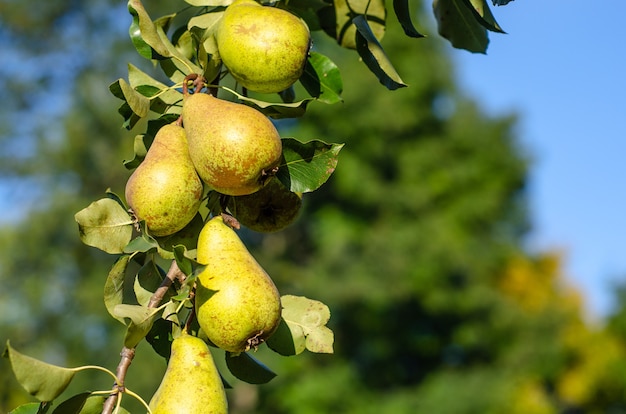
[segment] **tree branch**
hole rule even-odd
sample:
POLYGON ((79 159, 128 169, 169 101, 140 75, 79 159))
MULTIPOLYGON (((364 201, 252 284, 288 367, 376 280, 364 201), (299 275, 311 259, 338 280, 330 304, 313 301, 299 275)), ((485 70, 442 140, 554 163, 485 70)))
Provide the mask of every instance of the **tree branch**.
MULTIPOLYGON (((124 392, 125 388, 124 382, 126 374, 131 364, 135 354, 135 348, 131 348, 123 347, 120 354, 121 358, 116 370, 117 383, 113 387, 113 391, 106 400, 103 406, 102 414, 112 414, 117 402, 119 394, 124 392)), ((178 266, 175 260, 172 260, 172 263, 165 277, 160 285, 151 297, 147 308, 155 308, 160 305, 167 291, 176 279, 184 280, 185 276, 178 266)))

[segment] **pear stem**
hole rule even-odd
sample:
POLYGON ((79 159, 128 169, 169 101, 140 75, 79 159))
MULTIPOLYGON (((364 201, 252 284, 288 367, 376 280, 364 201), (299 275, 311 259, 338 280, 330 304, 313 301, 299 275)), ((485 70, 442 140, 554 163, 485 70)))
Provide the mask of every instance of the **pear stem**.
MULTIPOLYGON (((126 374, 130 366, 135 355, 135 348, 129 348, 124 346, 120 353, 121 359, 117 367, 116 372, 117 381, 113 387, 113 391, 106 400, 103 406, 102 414, 112 414, 118 401, 118 397, 120 393, 126 392, 124 383, 126 374)), ((175 260, 172 260, 171 266, 161 284, 151 297, 147 308, 157 308, 162 301, 167 291, 172 284, 174 280, 184 278, 185 276, 178 266, 175 260)))

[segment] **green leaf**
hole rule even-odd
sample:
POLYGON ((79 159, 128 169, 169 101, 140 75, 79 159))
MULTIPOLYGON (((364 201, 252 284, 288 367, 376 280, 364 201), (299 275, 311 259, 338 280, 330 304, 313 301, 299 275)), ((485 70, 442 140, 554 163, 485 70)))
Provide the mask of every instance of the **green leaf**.
POLYGON ((150 260, 142 266, 136 275, 133 287, 137 301, 141 306, 147 306, 153 294, 161 284, 165 276, 161 271, 161 269, 156 265, 154 261, 150 260))
POLYGON ((130 86, 138 93, 149 99, 150 110, 160 114, 169 113, 180 113, 182 104, 182 93, 156 80, 133 65, 128 63, 128 78, 130 86))
POLYGON ((306 108, 311 99, 307 99, 292 103, 272 103, 251 98, 244 96, 229 88, 222 86, 221 89, 228 91, 237 97, 241 102, 258 110, 267 116, 275 119, 300 117, 306 112, 306 108))
POLYGON ((479 23, 489 30, 494 32, 501 33, 505 33, 496 21, 486 1, 487 0, 463 0, 469 9, 473 11, 474 15, 479 23))
POLYGON ((152 142, 153 138, 145 134, 135 136, 134 142, 134 158, 131 160, 124 161, 124 166, 128 169, 133 169, 138 167, 146 156, 149 145, 148 141, 152 142))
POLYGON ((390 90, 394 90, 406 86, 387 57, 382 47, 374 35, 368 22, 363 16, 357 16, 353 21, 357 28, 356 39, 356 45, 357 51, 370 71, 375 74, 381 83, 390 90))
POLYGON ((154 59, 166 57, 170 57, 169 52, 162 42, 157 32, 156 26, 148 14, 140 0, 128 0, 128 7, 129 13, 133 16, 133 20, 129 29, 129 34, 134 45, 139 54, 145 58, 150 59, 154 59))
POLYGON ((204 35, 200 40, 204 40, 208 37, 215 32, 223 16, 223 10, 213 11, 192 17, 188 22, 187 28, 191 31, 195 27, 205 30, 204 35))
POLYGON ((333 347, 334 337, 332 331, 324 325, 330 320, 330 311, 326 305, 318 301, 299 296, 287 295, 281 296, 281 302, 283 307, 282 314, 283 319, 290 329, 293 339, 294 344, 300 344, 304 336, 307 351, 318 353, 333 353, 333 347))
POLYGON ((9 414, 41 414, 47 412, 47 409, 44 408, 44 410, 40 411, 40 403, 26 403, 28 404, 24 404, 17 407, 13 410, 8 413, 9 414))
POLYGON ((283 152, 280 166, 276 176, 290 191, 302 193, 314 191, 322 185, 330 176, 335 170, 338 160, 338 154, 344 144, 328 144, 318 140, 315 140, 303 143, 292 138, 282 138, 283 152))
POLYGON ((81 241, 85 244, 99 249, 111 254, 116 254, 123 253, 125 247, 131 239, 133 230, 133 222, 129 214, 124 207, 117 201, 111 198, 104 198, 90 204, 89 206, 75 214, 75 220, 78 224, 80 237, 81 241))
POLYGON ((311 52, 305 66, 304 72, 300 80, 301 83, 310 95, 320 101, 325 103, 332 104, 343 101, 341 96, 343 89, 343 84, 340 72, 334 62, 327 57, 317 52, 311 52))
POLYGON ((268 368, 268 367, 247 353, 241 353, 236 355, 226 352, 226 364, 231 373, 236 377, 241 380, 251 384, 264 384, 268 382, 277 375, 268 368))
POLYGON ((145 337, 150 330, 156 318, 157 318, 158 310, 153 308, 149 308, 142 306, 123 304, 115 306, 114 313, 116 317, 125 318, 129 318, 131 321, 128 326, 124 340, 124 346, 128 348, 135 348, 140 341, 145 337))
POLYGON ((433 10, 437 21, 439 34, 450 41, 453 47, 467 50, 474 53, 486 53, 489 41, 486 28, 478 22, 474 15, 475 11, 466 4, 465 0, 433 0, 433 10))
POLYGON ((361 16, 369 22, 373 37, 378 40, 383 38, 385 31, 386 9, 385 0, 334 0, 333 3, 335 9, 336 27, 336 37, 339 44, 343 47, 353 49, 357 47, 356 33, 357 29, 354 23, 354 17, 361 16))
POLYGON ((114 311, 113 309, 115 315, 120 318, 128 318, 133 323, 137 325, 143 324, 151 319, 154 315, 158 313, 157 309, 139 305, 121 304, 115 306, 114 311))
POLYGON ((393 8, 397 18, 401 25, 406 35, 410 37, 417 38, 426 37, 417 31, 412 22, 411 17, 411 12, 409 6, 409 0, 393 0, 393 8))
MULTIPOLYGON (((60 403, 52 412, 52 414, 79 414, 94 413, 93 407, 87 411, 82 410, 91 394, 90 392, 85 392, 73 396, 66 400, 60 403)), ((102 411, 102 406, 104 401, 104 397, 96 397, 100 402, 100 411, 94 411, 100 414, 102 411)))
POLYGON ((24 389, 40 401, 51 401, 58 397, 67 387, 73 378, 75 373, 73 370, 45 363, 29 356, 20 353, 11 347, 7 339, 6 348, 2 356, 9 358, 14 373, 17 380, 24 389))
POLYGON ((125 274, 130 259, 130 255, 120 256, 111 269, 104 286, 104 303, 107 310, 111 316, 112 316, 126 326, 125 320, 115 315, 114 310, 116 306, 123 303, 123 297, 125 274))
POLYGON ((148 115, 150 108, 150 103, 149 99, 131 87, 125 80, 120 78, 109 86, 109 89, 114 96, 126 102, 134 114, 141 118, 145 117, 148 115))
POLYGON ((139 252, 146 253, 154 249, 158 249, 158 243, 151 237, 142 232, 142 235, 137 237, 133 239, 126 245, 124 249, 124 253, 132 253, 139 252))

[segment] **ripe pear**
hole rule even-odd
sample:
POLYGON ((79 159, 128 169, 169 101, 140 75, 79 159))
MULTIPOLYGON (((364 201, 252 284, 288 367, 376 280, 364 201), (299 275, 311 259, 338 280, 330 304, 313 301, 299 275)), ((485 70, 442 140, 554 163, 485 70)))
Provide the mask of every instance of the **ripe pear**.
POLYGON ((298 80, 302 74, 310 47, 311 41, 309 28, 303 20, 285 10, 269 6, 263 6, 252 0, 236 0, 226 9, 216 32, 218 50, 222 61, 236 80, 249 90, 264 93, 280 92, 286 89, 298 80))
POLYGON ((195 170, 189 154, 186 135, 184 130, 181 126, 174 124, 169 124, 162 127, 157 133, 144 159, 130 177, 125 188, 125 198, 138 220, 145 220, 148 229, 153 236, 166 236, 174 233, 185 227, 198 212, 203 192, 203 185, 195 170))
POLYGON ((244 195, 254 193, 262 187, 274 168, 278 166, 282 153, 282 143, 279 133, 267 117, 255 109, 245 105, 223 100, 204 93, 196 93, 189 95, 185 95, 182 112, 184 127, 187 133, 190 156, 201 179, 217 192, 228 195, 244 195))
POLYGON ((161 383, 151 400, 149 406, 153 414, 227 414, 227 400, 222 381, 207 344, 200 338, 184 333, 180 337, 173 339, 171 353, 167 368, 161 383))
POLYGON ((198 241, 197 261, 207 266, 197 277, 195 303, 197 321, 209 340, 218 347, 233 353, 240 353, 256 347, 271 335, 276 329, 281 319, 281 305, 279 292, 270 277, 249 252, 234 230, 225 224, 222 216, 215 216, 206 223, 200 234, 198 241))
POLYGON ((291 224, 296 218, 302 206, 302 195, 291 191, 287 188, 276 178, 272 178, 264 187, 255 193, 248 195, 236 197, 231 197, 228 203, 228 207, 238 222, 252 230, 260 232, 275 232, 281 230, 291 224))

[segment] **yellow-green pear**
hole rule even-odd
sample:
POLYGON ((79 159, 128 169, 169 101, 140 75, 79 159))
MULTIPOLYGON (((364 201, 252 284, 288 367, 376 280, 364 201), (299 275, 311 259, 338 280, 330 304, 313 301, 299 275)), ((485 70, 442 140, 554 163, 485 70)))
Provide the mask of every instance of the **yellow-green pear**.
POLYGON ((166 236, 174 233, 185 227, 197 213, 200 205, 203 192, 203 184, 195 170, 189 154, 185 131, 182 127, 175 124, 170 124, 162 127, 158 132, 144 159, 130 177, 125 188, 125 198, 138 220, 144 220, 151 234, 155 236, 166 236))
POLYGON ((263 6, 252 0, 235 0, 226 10, 220 22, 216 35, 219 55, 233 77, 249 90, 264 93, 280 92, 286 89, 298 80, 302 74, 310 47, 310 32, 305 22, 288 11, 275 7, 263 6))
POLYGON ((207 266, 197 277, 195 303, 198 323, 210 341, 218 347, 233 353, 240 353, 256 347, 266 339, 276 330, 281 318, 281 306, 279 292, 270 277, 249 252, 234 230, 225 224, 222 216, 215 216, 206 223, 199 236, 197 255, 198 262, 207 266))
POLYGON ((182 112, 183 122, 187 135, 190 156, 201 179, 217 192, 228 195, 244 195, 253 193, 259 190, 278 165, 282 154, 282 142, 278 132, 270 120, 259 111, 248 106, 220 99, 204 93, 185 94, 182 112))
POLYGON ((253 194, 235 197, 231 197, 228 203, 228 208, 241 225, 245 226, 252 230, 260 232, 275 232, 283 229, 291 224, 296 218, 302 206, 302 195, 291 191, 287 188, 276 178, 272 178, 263 188, 253 194))
POLYGON ((227 400, 222 381, 207 344, 200 338, 184 333, 172 342, 171 353, 167 368, 161 383, 151 400, 149 406, 153 414, 227 414, 227 400))

